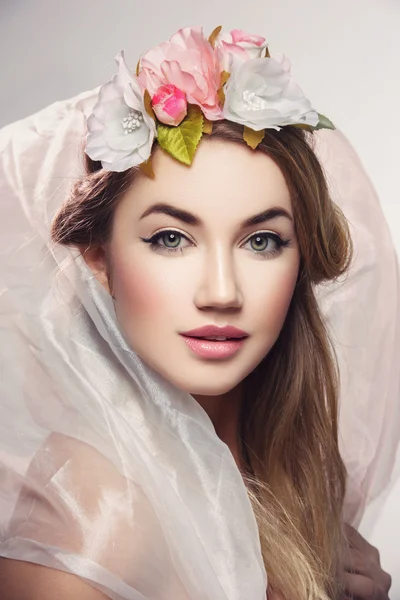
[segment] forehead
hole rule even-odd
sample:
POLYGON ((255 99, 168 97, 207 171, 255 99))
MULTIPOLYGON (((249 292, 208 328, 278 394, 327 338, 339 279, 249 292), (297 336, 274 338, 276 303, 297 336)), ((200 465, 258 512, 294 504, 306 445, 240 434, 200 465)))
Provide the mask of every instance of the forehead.
POLYGON ((241 144, 217 140, 203 140, 196 153, 193 164, 189 167, 179 163, 159 148, 155 150, 152 157, 155 176, 154 180, 141 175, 126 195, 132 197, 131 210, 135 213, 141 213, 152 204, 158 202, 170 203, 182 209, 195 213, 206 223, 210 220, 243 220, 251 215, 276 206, 280 206, 292 214, 290 194, 282 172, 273 160, 260 151, 254 151, 241 144))

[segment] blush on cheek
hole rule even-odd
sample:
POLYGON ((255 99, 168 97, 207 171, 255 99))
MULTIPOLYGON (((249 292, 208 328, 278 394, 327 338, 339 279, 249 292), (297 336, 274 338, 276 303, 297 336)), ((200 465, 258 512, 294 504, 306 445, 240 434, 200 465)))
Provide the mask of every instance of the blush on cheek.
POLYGON ((116 268, 113 268, 113 289, 117 312, 121 312, 125 316, 129 318, 136 317, 140 318, 149 316, 156 313, 160 308, 161 301, 158 290, 153 278, 142 269, 133 268, 127 265, 120 265, 116 268))

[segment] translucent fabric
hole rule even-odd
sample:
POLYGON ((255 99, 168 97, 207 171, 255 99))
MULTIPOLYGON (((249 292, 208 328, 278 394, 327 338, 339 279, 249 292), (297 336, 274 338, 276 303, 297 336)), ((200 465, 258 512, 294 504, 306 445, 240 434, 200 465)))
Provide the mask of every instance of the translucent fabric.
POLYGON ((400 438, 400 277, 398 262, 392 239, 375 191, 363 169, 358 157, 344 136, 338 131, 321 131, 313 135, 315 149, 324 168, 332 197, 341 208, 349 222, 354 246, 354 259, 349 273, 341 281, 320 286, 317 291, 320 304, 328 324, 339 363, 341 383, 340 406, 340 434, 341 450, 348 472, 348 486, 344 518, 357 527, 368 504, 377 499, 390 487, 400 438))
MULTIPOLYGON (((2 212, 0 222, 0 365, 0 556, 41 564, 75 574, 113 599, 124 600, 214 600, 265 599, 267 580, 262 561, 256 523, 242 478, 228 447, 219 440, 208 417, 191 396, 172 387, 132 352, 118 329, 112 301, 95 280, 79 255, 49 243, 50 222, 76 179, 83 173, 82 144, 86 120, 97 95, 94 91, 54 106, 0 131, 0 192, 2 212)), ((376 197, 352 149, 339 132, 320 132, 314 137, 335 197, 352 224, 356 253, 353 269, 344 281, 319 289, 320 300, 332 331, 342 369, 341 424, 342 449, 350 475, 345 519, 357 524, 368 501, 378 495, 389 482, 399 435, 399 283, 395 252, 376 197)))

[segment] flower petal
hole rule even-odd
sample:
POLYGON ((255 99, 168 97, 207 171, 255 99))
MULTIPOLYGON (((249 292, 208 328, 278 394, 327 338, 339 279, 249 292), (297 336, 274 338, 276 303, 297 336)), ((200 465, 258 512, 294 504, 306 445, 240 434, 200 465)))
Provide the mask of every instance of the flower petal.
POLYGON ((182 71, 181 67, 178 61, 170 61, 172 62, 163 61, 160 67, 164 80, 171 84, 175 85, 179 89, 188 95, 189 94, 193 94, 196 92, 197 88, 196 80, 192 74, 182 71))
POLYGON ((266 40, 264 37, 252 34, 246 34, 243 30, 235 29, 231 30, 230 34, 232 38, 232 42, 235 44, 242 43, 254 45, 260 47, 264 46, 264 48, 266 44, 266 40))

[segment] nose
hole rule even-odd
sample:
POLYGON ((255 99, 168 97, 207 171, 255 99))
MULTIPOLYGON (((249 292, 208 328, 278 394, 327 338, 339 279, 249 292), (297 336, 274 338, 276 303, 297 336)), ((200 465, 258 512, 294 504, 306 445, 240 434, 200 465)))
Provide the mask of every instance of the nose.
POLYGON ((212 308, 223 309, 238 309, 242 307, 243 303, 243 297, 240 289, 233 257, 231 252, 220 247, 214 249, 205 255, 201 280, 197 288, 194 301, 197 308, 202 309, 212 308))

